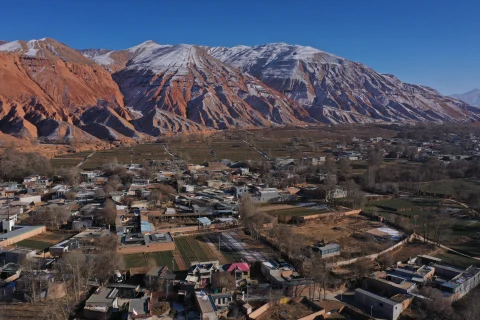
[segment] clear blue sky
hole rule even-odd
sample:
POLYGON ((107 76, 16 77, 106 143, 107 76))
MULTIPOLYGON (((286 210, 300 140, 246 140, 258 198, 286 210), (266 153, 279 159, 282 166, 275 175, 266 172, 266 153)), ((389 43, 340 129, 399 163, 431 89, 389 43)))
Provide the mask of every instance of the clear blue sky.
POLYGON ((74 48, 99 48, 120 49, 129 47, 150 39, 163 44, 185 43, 214 46, 254 45, 272 42, 284 42, 311 46, 356 61, 360 61, 381 73, 391 73, 408 82, 428 85, 445 94, 460 93, 480 86, 480 0, 442 0, 270 0, 138 0, 134 1, 118 0, 2 0, 0 6, 2 14, 0 20, 0 40, 30 39, 52 37, 74 48))

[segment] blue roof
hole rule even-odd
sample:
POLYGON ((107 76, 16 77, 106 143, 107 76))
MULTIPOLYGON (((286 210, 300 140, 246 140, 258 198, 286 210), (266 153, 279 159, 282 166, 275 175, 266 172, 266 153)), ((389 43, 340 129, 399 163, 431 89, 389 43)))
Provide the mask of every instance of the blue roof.
POLYGON ((140 223, 141 231, 142 233, 151 232, 152 232, 152 228, 149 222, 147 221, 141 221, 140 223))
POLYGON ((205 217, 204 217, 197 218, 198 221, 204 225, 209 225, 211 224, 211 220, 205 217))

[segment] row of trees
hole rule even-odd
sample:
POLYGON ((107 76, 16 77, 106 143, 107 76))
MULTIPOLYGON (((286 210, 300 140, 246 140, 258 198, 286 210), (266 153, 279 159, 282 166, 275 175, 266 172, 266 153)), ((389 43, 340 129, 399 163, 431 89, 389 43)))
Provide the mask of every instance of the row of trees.
POLYGON ((26 176, 35 174, 42 175, 51 175, 53 171, 48 158, 34 152, 25 153, 17 151, 14 147, 8 147, 0 156, 0 178, 6 181, 21 181, 26 176))

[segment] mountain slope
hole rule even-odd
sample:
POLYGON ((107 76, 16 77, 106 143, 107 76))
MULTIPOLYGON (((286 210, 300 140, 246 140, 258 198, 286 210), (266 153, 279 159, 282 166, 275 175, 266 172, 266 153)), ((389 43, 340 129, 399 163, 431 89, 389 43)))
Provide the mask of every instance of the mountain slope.
MULTIPOLYGON (((126 50, 131 57, 125 68, 112 75, 124 95, 125 105, 142 113, 144 117, 151 118, 154 114, 158 115, 157 110, 191 121, 205 127, 216 129, 222 129, 234 127, 267 126, 273 124, 293 124, 311 120, 305 110, 296 103, 268 87, 250 75, 243 74, 212 57, 202 48, 190 45, 159 45, 150 41, 126 50)), ((142 132, 152 134, 151 130, 142 132)), ((178 131, 187 130, 180 127, 178 131)), ((165 127, 161 122, 159 127, 165 127)))
POLYGON ((108 136, 98 135, 96 130, 90 130, 89 123, 95 123, 99 126, 105 126, 115 131, 126 132, 128 137, 136 138, 138 134, 130 123, 128 113, 123 104, 123 97, 117 85, 106 70, 85 57, 76 51, 52 39, 42 39, 27 41, 15 41, 0 45, 0 70, 0 130, 5 133, 21 136, 51 140, 65 139, 70 141, 76 135, 82 138, 92 138, 89 134, 104 139, 115 139, 115 135, 108 136), (94 117, 91 110, 96 110, 94 117), (116 121, 111 120, 116 117, 116 121))
POLYGON ((252 47, 240 46, 229 48, 219 47, 209 48, 208 52, 214 57, 256 77, 267 85, 291 98, 307 109, 312 117, 320 121, 337 122, 367 122, 376 120, 389 121, 444 121, 477 119, 477 115, 473 115, 468 110, 467 104, 451 98, 443 96, 433 89, 423 86, 404 83, 392 75, 382 75, 360 63, 353 62, 313 48, 280 43, 252 47))
POLYGON ((380 74, 364 65, 312 48, 279 43, 253 47, 239 46, 231 48, 209 48, 190 45, 160 45, 150 40, 126 50, 91 49, 81 50, 73 49, 53 39, 45 38, 40 40, 0 42, 0 131, 5 134, 47 140, 71 141, 77 139, 90 143, 101 140, 129 140, 180 132, 194 132, 217 129, 324 123, 366 123, 376 121, 465 121, 480 120, 480 110, 454 98, 443 96, 433 89, 423 86, 404 83, 392 75, 380 74))
POLYGON ((471 104, 469 105, 480 107, 480 89, 474 89, 472 90, 462 94, 457 94, 451 95, 451 97, 465 102, 466 103, 471 104))

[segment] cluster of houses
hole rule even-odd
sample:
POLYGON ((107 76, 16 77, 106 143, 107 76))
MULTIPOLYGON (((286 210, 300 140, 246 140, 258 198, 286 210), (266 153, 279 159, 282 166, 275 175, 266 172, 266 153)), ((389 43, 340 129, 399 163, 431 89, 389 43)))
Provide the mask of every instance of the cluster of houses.
MULTIPOLYGON (((145 178, 142 166, 137 164, 123 165, 131 179, 108 190, 104 187, 110 178, 102 170, 82 171, 79 185, 69 186, 48 177, 34 176, 25 177, 23 183, 0 183, 0 301, 15 301, 33 295, 26 283, 31 274, 22 274, 22 263, 29 258, 36 261, 35 274, 42 289, 33 294, 45 297, 57 293, 52 265, 66 254, 81 249, 85 251, 99 238, 116 235, 118 254, 147 254, 153 252, 176 252, 175 237, 181 234, 208 232, 238 227, 240 199, 247 196, 255 203, 288 203, 310 198, 325 199, 346 197, 346 191, 338 187, 332 190, 317 187, 275 188, 264 183, 260 174, 250 172, 246 165, 229 161, 216 162, 205 165, 185 165, 176 160, 163 162, 162 169, 145 178), (67 228, 71 235, 41 250, 20 246, 21 242, 46 232, 48 220, 43 224, 23 224, 40 211, 60 207, 69 214, 57 223, 67 228), (105 209, 106 198, 114 203, 115 219, 114 225, 98 220, 98 213, 105 209)), ((217 261, 192 261, 185 273, 173 272, 176 263, 148 268, 140 281, 133 282, 126 272, 116 271, 109 284, 91 284, 96 288, 86 300, 82 316, 87 319, 102 319, 116 313, 128 310, 128 319, 144 319, 182 313, 186 318, 217 319, 228 316, 234 304, 239 314, 252 319, 261 319, 261 310, 267 310, 271 304, 259 306, 255 300, 266 300, 265 292, 255 299, 253 291, 267 288, 291 299, 302 297, 302 302, 312 310, 312 315, 328 318, 330 314, 313 301, 321 299, 321 291, 317 282, 298 271, 288 261, 272 259, 253 265, 246 262, 224 263, 217 261)), ((442 263, 441 259, 427 256, 420 256, 406 263, 401 263, 367 278, 367 288, 355 288, 353 304, 345 311, 375 314, 395 320, 413 299, 422 299, 415 289, 425 286, 435 286, 453 301, 458 299, 477 286, 480 280, 480 269, 473 267, 462 269, 442 263)), ((354 140, 351 145, 338 145, 332 153, 336 159, 360 160, 365 158, 367 152, 362 143, 398 143, 395 139, 372 138, 368 141, 354 140)), ((311 245, 310 249, 323 259, 340 255, 340 244, 321 242, 311 245)), ((299 161, 316 165, 327 160, 325 156, 300 159, 275 159, 275 166, 281 170, 299 161)), ((323 172, 311 176, 319 183, 335 178, 323 172)))
POLYGON ((408 308, 413 299, 430 299, 421 295, 418 289, 424 287, 431 287, 436 288, 442 292, 445 299, 453 302, 461 298, 480 284, 480 268, 472 266, 465 269, 442 263, 442 259, 425 255, 421 255, 410 260, 406 263, 399 262, 393 266, 383 271, 375 272, 373 275, 366 278, 365 289, 357 288, 354 293, 354 298, 355 302, 365 309, 370 309, 371 314, 393 320, 397 319, 404 310, 408 308))

